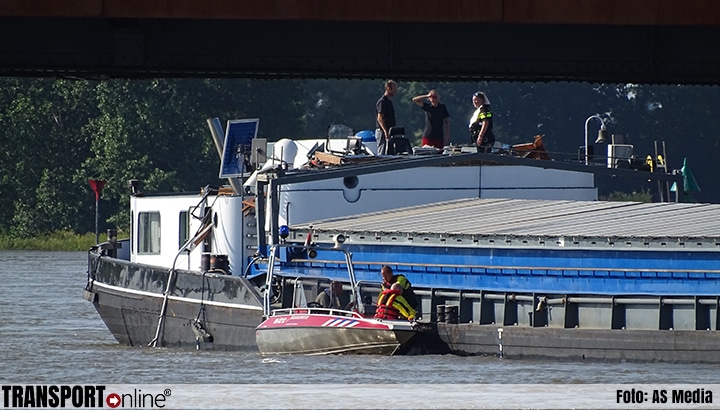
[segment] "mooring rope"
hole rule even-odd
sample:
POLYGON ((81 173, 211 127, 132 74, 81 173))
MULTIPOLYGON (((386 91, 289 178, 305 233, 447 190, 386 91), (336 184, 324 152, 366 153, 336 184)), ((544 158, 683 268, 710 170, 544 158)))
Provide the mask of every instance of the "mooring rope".
MULTIPOLYGON (((173 261, 172 267, 169 272, 167 285, 164 293, 163 302, 159 316, 155 337, 147 345, 153 347, 162 346, 163 340, 165 319, 168 302, 170 294, 174 289, 176 278, 176 266, 179 256, 188 249, 194 248, 195 243, 200 237, 204 237, 209 231, 205 230, 213 225, 201 224, 200 228, 192 238, 188 239, 182 247, 178 251, 173 261)), ((198 207, 205 201, 211 192, 210 186, 205 186, 202 198, 198 203, 198 207)), ((209 218, 207 212, 202 218, 204 219, 209 218)))
POLYGON ((157 347, 159 341, 162 346, 162 338, 164 334, 164 322, 170 293, 174 287, 173 285, 174 277, 176 270, 174 268, 169 271, 168 281, 164 295, 163 302, 160 313, 157 327, 156 332, 154 339, 149 342, 148 346, 153 347, 157 347))

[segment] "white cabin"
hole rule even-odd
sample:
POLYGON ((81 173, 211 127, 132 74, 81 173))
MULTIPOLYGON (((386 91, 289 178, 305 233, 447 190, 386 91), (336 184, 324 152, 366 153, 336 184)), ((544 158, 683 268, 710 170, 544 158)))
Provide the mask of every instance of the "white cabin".
MULTIPOLYGON (((483 165, 426 166, 281 185, 279 189, 279 210, 277 226, 301 224, 323 219, 465 198, 547 199, 593 201, 598 199, 593 173, 516 165, 483 165)), ((200 270, 204 254, 228 255, 231 273, 241 275, 257 249, 258 224, 255 218, 254 201, 267 199, 249 194, 241 195, 230 193, 211 194, 203 198, 202 194, 134 195, 131 199, 131 233, 130 258, 132 262, 169 267, 192 270, 200 270), (200 219, 208 211, 211 227, 206 234, 181 252, 178 251, 204 227, 200 219)), ((302 161, 307 161, 307 154, 312 148, 327 140, 307 140, 297 141, 283 140, 275 145, 274 160, 290 164, 287 172, 323 174, 323 169, 299 170, 302 161)), ((263 227, 263 233, 272 225, 266 220, 263 227)), ((246 175, 245 180, 254 179, 257 175, 246 175)), ((272 209, 268 204, 264 204, 267 210, 272 209)))

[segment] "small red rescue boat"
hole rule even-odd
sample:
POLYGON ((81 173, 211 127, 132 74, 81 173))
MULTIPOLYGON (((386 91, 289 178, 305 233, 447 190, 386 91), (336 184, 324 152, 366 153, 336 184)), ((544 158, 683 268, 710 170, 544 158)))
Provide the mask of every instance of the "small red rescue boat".
MULTIPOLYGON (((368 354, 391 355, 405 352, 418 330, 414 321, 403 320, 390 320, 368 317, 362 312, 364 304, 355 304, 359 307, 352 310, 312 307, 313 303, 298 307, 276 307, 272 302, 271 291, 267 291, 264 300, 264 320, 256 329, 256 339, 258 347, 262 355, 289 354, 320 355, 325 354, 368 354)), ((350 285, 354 301, 360 301, 359 287, 354 275, 350 253, 342 249, 313 247, 313 251, 325 251, 342 252, 347 266, 350 285)), ((273 276, 278 275, 275 266, 275 258, 271 256, 268 265, 267 289, 272 289, 273 276)), ((275 248, 269 254, 276 255, 275 248)))

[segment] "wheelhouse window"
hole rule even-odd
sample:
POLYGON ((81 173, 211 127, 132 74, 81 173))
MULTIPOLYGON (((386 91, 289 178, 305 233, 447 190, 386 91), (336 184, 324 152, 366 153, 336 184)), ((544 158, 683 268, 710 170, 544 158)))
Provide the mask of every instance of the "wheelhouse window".
POLYGON ((178 250, 189 240, 189 211, 182 211, 179 215, 179 235, 178 250))
POLYGON ((138 254, 160 254, 160 235, 161 231, 160 214, 159 212, 142 212, 138 214, 138 225, 137 229, 138 233, 138 254))

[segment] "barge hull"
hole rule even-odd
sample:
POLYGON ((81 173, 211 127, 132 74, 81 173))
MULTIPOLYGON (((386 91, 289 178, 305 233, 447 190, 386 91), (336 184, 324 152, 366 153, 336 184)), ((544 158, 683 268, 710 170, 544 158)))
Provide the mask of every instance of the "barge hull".
POLYGON ((178 270, 172 292, 168 297, 161 333, 157 333, 162 309, 165 299, 164 294, 169 276, 169 270, 147 266, 133 265, 121 260, 99 256, 91 253, 89 257, 89 278, 84 297, 92 303, 100 316, 117 341, 130 346, 148 346, 157 338, 157 346, 215 350, 245 350, 258 351, 255 339, 255 327, 262 321, 262 308, 259 296, 253 286, 246 279, 228 275, 211 275, 178 270))
MULTIPOLYGON (((448 352, 460 355, 487 355, 508 358, 540 358, 566 360, 644 361, 698 363, 720 363, 720 332, 716 331, 717 298, 701 299, 694 298, 669 300, 658 297, 639 299, 566 297, 563 304, 557 306, 551 298, 544 306, 554 306, 554 314, 538 307, 536 295, 458 292, 418 288, 416 292, 429 330, 416 340, 416 353, 448 352), (456 306, 455 316, 446 315, 447 323, 434 323, 440 317, 434 308, 456 306), (517 319, 531 317, 529 323, 517 319), (575 323, 582 327, 564 327, 575 323), (562 319, 561 324, 550 318, 562 319)), ((254 284, 242 277, 180 271, 174 289, 168 298, 162 338, 158 346, 210 350, 257 350, 255 329, 262 321, 261 299, 254 284), (198 317, 211 341, 196 332, 193 325, 198 317)), ((163 269, 140 265, 91 253, 89 257, 89 278, 84 297, 93 303, 108 328, 120 343, 133 346, 147 346, 155 338, 169 272, 163 269)), ((363 290, 371 294, 378 290, 371 287, 363 290)))
POLYGON ((499 356, 510 359, 538 358, 564 360, 631 361, 643 362, 720 363, 720 333, 708 331, 684 331, 572 329, 538 328, 468 324, 445 324, 439 323, 437 327, 439 338, 450 347, 454 354, 499 356))

